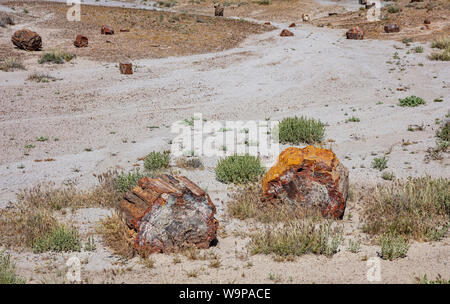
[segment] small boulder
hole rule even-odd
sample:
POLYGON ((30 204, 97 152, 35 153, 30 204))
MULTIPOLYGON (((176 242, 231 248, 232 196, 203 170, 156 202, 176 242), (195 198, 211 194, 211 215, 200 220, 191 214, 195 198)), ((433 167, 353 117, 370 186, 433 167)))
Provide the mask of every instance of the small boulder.
POLYGON ((121 75, 122 74, 133 74, 133 72, 132 63, 124 63, 120 62, 119 65, 121 75))
POLYGON ((14 33, 11 39, 12 43, 18 48, 30 51, 37 51, 41 49, 42 47, 42 41, 41 36, 37 34, 37 33, 27 29, 21 29, 23 30, 19 30, 14 33))
POLYGON ((187 178, 183 176, 162 175, 158 178, 143 178, 139 180, 138 185, 124 195, 124 199, 120 204, 120 209, 129 227, 137 231, 135 246, 138 250, 150 253, 160 253, 175 252, 186 247, 208 248, 217 241, 216 235, 219 223, 215 218, 216 209, 208 194, 187 178))
POLYGON ((431 24, 431 20, 428 18, 427 17, 424 21, 424 24, 427 25, 431 24))
POLYGON ((400 30, 399 26, 396 24, 388 24, 384 26, 384 31, 387 33, 399 32, 400 30))
POLYGON ((289 28, 297 27, 296 26, 296 24, 295 23, 291 23, 289 26, 289 28))
POLYGON ((350 29, 346 32, 346 38, 348 39, 363 40, 364 38, 364 32, 357 26, 350 29))
POLYGON ((262 183, 263 194, 263 198, 268 201, 276 200, 281 198, 285 198, 297 205, 303 207, 316 207, 320 209, 323 217, 342 218, 344 214, 349 189, 348 170, 345 166, 340 163, 335 154, 330 150, 309 146, 302 149, 294 147, 287 148, 280 154, 277 163, 264 175, 262 183))
POLYGON ((293 36, 295 35, 290 31, 286 29, 283 29, 281 33, 280 32, 280 36, 284 37, 293 36))
POLYGON ((114 35, 114 29, 112 27, 105 25, 104 24, 101 28, 101 34, 108 35, 114 35))
POLYGON ((271 25, 271 23, 267 21, 267 22, 264 23, 264 25, 271 25))
POLYGON ((77 35, 75 40, 74 42, 74 46, 78 48, 85 47, 89 46, 88 45, 88 38, 82 35, 77 35))
POLYGON ((214 4, 215 12, 215 16, 223 16, 224 14, 224 6, 220 3, 216 3, 214 4))

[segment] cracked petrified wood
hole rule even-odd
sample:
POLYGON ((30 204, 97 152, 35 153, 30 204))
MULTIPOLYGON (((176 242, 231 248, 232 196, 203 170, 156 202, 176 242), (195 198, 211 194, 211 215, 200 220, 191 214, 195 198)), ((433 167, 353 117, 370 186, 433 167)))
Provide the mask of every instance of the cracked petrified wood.
POLYGON ((187 178, 183 176, 176 176, 164 175, 158 178, 143 178, 139 180, 138 185, 124 195, 124 199, 119 206, 129 227, 137 231, 135 247, 148 253, 163 252, 173 252, 186 247, 208 248, 216 239, 216 234, 219 222, 214 218, 216 209, 208 194, 187 178))
POLYGON ((15 32, 11 38, 12 43, 18 48, 30 51, 37 51, 41 49, 42 47, 42 41, 41 36, 37 34, 37 33, 27 29, 23 29, 15 32))
POLYGON ((276 165, 271 168, 265 175, 262 182, 263 196, 266 200, 285 198, 303 207, 318 207, 324 217, 338 218, 342 218, 345 210, 349 184, 348 179, 348 169, 341 164, 334 153, 327 149, 317 148, 312 145, 302 149, 294 147, 287 148, 280 154, 276 165))
POLYGON ((357 26, 354 27, 350 29, 346 32, 346 37, 347 39, 362 40, 364 39, 364 33, 362 29, 357 26))

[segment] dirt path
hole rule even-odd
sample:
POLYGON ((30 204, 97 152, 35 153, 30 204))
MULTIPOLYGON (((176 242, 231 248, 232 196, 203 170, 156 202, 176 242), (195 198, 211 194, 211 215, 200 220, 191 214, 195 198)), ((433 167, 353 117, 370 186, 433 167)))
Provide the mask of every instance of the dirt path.
MULTIPOLYGON (((113 168, 132 169, 138 158, 154 150, 168 149, 175 134, 170 133, 171 124, 200 112, 208 120, 273 120, 295 115, 306 115, 327 123, 326 138, 333 140, 332 149, 349 170, 351 184, 381 182, 380 172, 369 167, 373 158, 389 152, 388 170, 399 177, 431 175, 450 177, 449 159, 424 163, 426 149, 434 145, 435 119, 443 119, 449 110, 450 92, 450 62, 430 62, 427 57, 431 50, 428 44, 413 43, 409 48, 399 42, 367 40, 361 41, 345 40, 344 31, 300 25, 292 29, 294 37, 279 37, 280 30, 289 24, 275 23, 280 29, 249 38, 237 48, 217 53, 133 61, 137 68, 133 76, 120 75, 116 64, 94 62, 79 58, 62 66, 40 65, 30 60, 28 70, 0 74, 0 201, 3 205, 14 199, 16 190, 44 181, 74 180, 81 187, 87 187, 95 181, 93 175, 113 168), (414 108, 397 107, 398 99, 410 95, 420 96, 427 101, 427 105, 414 108), (36 83, 25 80, 34 71, 45 72, 61 80, 48 83, 36 83), (417 44, 425 48, 423 55, 408 51, 417 44), (409 132, 408 125, 423 125, 425 131, 409 132), (352 116, 360 118, 360 122, 344 122, 352 116), (49 137, 46 142, 35 142, 39 136, 49 137), (35 144, 33 149, 23 148, 28 144, 35 144), (441 96, 445 102, 432 102, 441 96), (408 141, 414 144, 401 145, 408 141)), ((190 278, 188 282, 273 282, 270 275, 280 276, 280 282, 365 282, 366 267, 365 256, 375 256, 377 248, 368 244, 359 255, 354 255, 343 251, 331 259, 313 256, 307 256, 291 263, 275 263, 270 257, 259 256, 240 258, 247 240, 230 235, 211 250, 222 254, 225 267, 218 270, 206 270, 205 261, 185 261, 180 265, 173 265, 171 256, 157 255, 157 269, 149 271, 132 259, 119 267, 135 267, 133 272, 101 279, 117 282, 141 282, 144 273, 150 282, 182 282, 187 280, 186 270, 200 268, 199 278, 190 278), (254 266, 247 266, 250 258, 254 266)), ((385 282, 411 282, 415 276, 424 274, 450 276, 448 238, 439 243, 414 244, 408 257, 397 262, 383 262, 385 282)), ((226 187, 214 179, 215 159, 207 159, 205 170, 186 174, 208 191, 219 208, 219 218, 223 220, 226 187)), ((102 253, 85 253, 92 266, 89 271, 103 273, 103 268, 111 268, 116 260, 104 249, 99 249, 102 253)), ((33 276, 33 263, 42 258, 29 253, 16 256, 21 273, 33 276)), ((229 231, 236 230, 239 224, 228 220, 223 223, 229 231)), ((63 263, 67 255, 48 255, 58 263, 63 263)), ((348 220, 350 226, 358 223, 348 220)))

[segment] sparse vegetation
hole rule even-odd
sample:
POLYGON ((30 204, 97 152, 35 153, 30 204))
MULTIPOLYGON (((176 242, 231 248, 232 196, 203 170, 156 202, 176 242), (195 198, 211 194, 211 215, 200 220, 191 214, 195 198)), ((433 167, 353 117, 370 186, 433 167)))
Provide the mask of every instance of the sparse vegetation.
POLYGON ((302 219, 309 217, 315 219, 321 219, 322 217, 319 209, 309 208, 302 208, 294 204, 287 200, 282 200, 274 204, 269 204, 261 200, 261 195, 262 191, 261 182, 257 182, 237 187, 231 194, 231 200, 227 206, 229 214, 233 217, 241 220, 250 219, 254 219, 260 222, 264 223, 287 222, 302 219))
POLYGON ((116 179, 116 183, 117 191, 121 192, 125 192, 132 189, 134 187, 135 187, 140 179, 145 177, 148 176, 142 173, 141 173, 139 169, 136 169, 136 170, 125 173, 123 172, 117 175, 116 179))
POLYGON ((263 231, 255 234, 251 236, 251 241, 249 245, 251 254, 275 254, 281 256, 298 256, 309 253, 331 256, 336 253, 339 246, 342 242, 342 228, 336 227, 332 230, 330 222, 317 225, 310 221, 305 223, 294 221, 284 225, 279 228, 272 226, 268 227, 263 231))
POLYGON ((49 75, 48 74, 40 73, 35 72, 35 73, 29 75, 27 79, 27 80, 34 81, 40 83, 47 83, 51 81, 56 81, 56 78, 49 75))
POLYGON ((324 137, 325 131, 325 127, 323 123, 319 120, 311 119, 304 117, 295 117, 284 118, 279 124, 279 139, 281 143, 289 143, 294 144, 305 143, 309 144, 318 143, 322 141, 324 137))
POLYGON ((436 146, 431 148, 427 149, 427 154, 424 161, 428 162, 430 159, 435 160, 439 160, 443 159, 443 158, 442 154, 447 152, 450 145, 450 121, 444 121, 436 132, 436 146))
POLYGON ((426 104, 425 100, 419 97, 415 96, 411 96, 401 99, 399 99, 399 105, 403 107, 417 107, 417 106, 426 104))
POLYGON ((16 70, 25 70, 25 68, 23 64, 17 59, 12 57, 10 57, 0 60, 0 70, 6 72, 8 72, 16 70))
POLYGON ((203 165, 200 159, 201 158, 195 157, 178 157, 175 162, 177 167, 187 169, 203 169, 203 165))
POLYGON ((48 63, 63 64, 63 63, 71 61, 76 55, 60 51, 61 50, 55 50, 53 51, 44 53, 39 60, 39 64, 48 63))
POLYGON ((360 122, 360 119, 354 116, 352 116, 352 117, 348 119, 345 121, 346 123, 349 122, 360 122))
POLYGON ((359 252, 361 248, 361 244, 360 241, 356 241, 350 240, 348 242, 347 252, 348 251, 352 253, 357 253, 359 252))
POLYGON ((124 221, 118 214, 115 213, 105 219, 101 220, 100 224, 97 229, 97 232, 103 236, 103 240, 108 247, 116 254, 123 257, 128 258, 133 257, 137 253, 133 245, 135 234, 136 232, 128 227, 124 221))
POLYGON ((422 177, 420 178, 410 178, 406 180, 397 180, 392 183, 378 186, 374 188, 366 198, 363 213, 363 231, 372 235, 381 235, 402 236, 420 241, 437 240, 441 239, 447 232, 450 224, 450 181, 445 178, 440 178, 422 177))
POLYGON ((416 278, 416 281, 421 284, 450 284, 450 279, 443 279, 440 274, 438 274, 435 280, 429 280, 427 276, 428 275, 425 275, 421 278, 416 278))
POLYGON ((158 152, 153 151, 146 156, 144 160, 144 168, 151 172, 159 170, 164 169, 169 167, 170 157, 170 151, 158 152))
POLYGON ((48 233, 36 239, 33 244, 33 251, 36 253, 40 253, 50 251, 60 252, 71 251, 80 251, 81 247, 81 243, 79 239, 78 231, 72 228, 67 228, 62 225, 55 227, 48 233))
POLYGON ((432 48, 436 48, 442 50, 439 52, 434 52, 428 57, 432 60, 441 61, 450 61, 450 36, 442 36, 441 38, 437 39, 432 42, 432 48))
POLYGON ((216 178, 220 181, 226 183, 244 183, 254 181, 258 179, 265 172, 265 168, 263 167, 259 158, 254 156, 248 155, 232 155, 219 160, 219 161, 215 169, 216 178))
POLYGON ((391 181, 391 179, 392 181, 395 177, 394 173, 390 172, 383 172, 382 177, 381 175, 382 179, 391 181))
POLYGON ((25 284, 25 279, 22 278, 15 273, 15 265, 11 262, 11 258, 9 254, 7 254, 4 252, 0 252, 0 285, 5 284, 25 284))
POLYGON ((400 258, 406 257, 409 247, 409 243, 407 239, 401 236, 391 235, 393 234, 388 234, 381 237, 380 241, 381 251, 381 258, 388 260, 394 260, 400 258))
POLYGON ((385 156, 381 157, 374 158, 371 165, 373 166, 371 167, 378 170, 381 171, 387 168, 387 164, 388 160, 385 156))

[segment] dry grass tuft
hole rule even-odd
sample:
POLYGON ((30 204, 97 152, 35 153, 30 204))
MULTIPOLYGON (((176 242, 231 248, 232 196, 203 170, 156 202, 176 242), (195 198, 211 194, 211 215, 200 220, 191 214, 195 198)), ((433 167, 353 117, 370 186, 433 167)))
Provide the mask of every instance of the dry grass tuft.
POLYGON ((287 199, 283 199, 273 202, 263 202, 261 199, 262 189, 260 181, 246 185, 237 187, 236 187, 231 195, 231 200, 228 205, 228 213, 233 217, 241 220, 250 219, 254 219, 260 222, 265 223, 287 222, 300 219, 309 218, 316 220, 322 219, 322 217, 319 209, 309 208, 301 208, 287 199))
POLYGON ((133 245, 135 237, 136 232, 128 227, 123 219, 115 212, 113 215, 101 221, 99 227, 98 225, 97 232, 102 236, 105 243, 114 253, 125 258, 130 258, 136 255, 137 252, 133 245))
POLYGON ((450 221, 450 183, 449 179, 443 178, 432 178, 428 176, 419 178, 410 178, 406 180, 397 180, 392 183, 380 185, 371 191, 365 191, 369 195, 363 198, 365 202, 362 218, 364 223, 363 231, 372 235, 398 235, 403 236, 409 239, 414 239, 420 241, 438 240, 447 234, 450 221))

